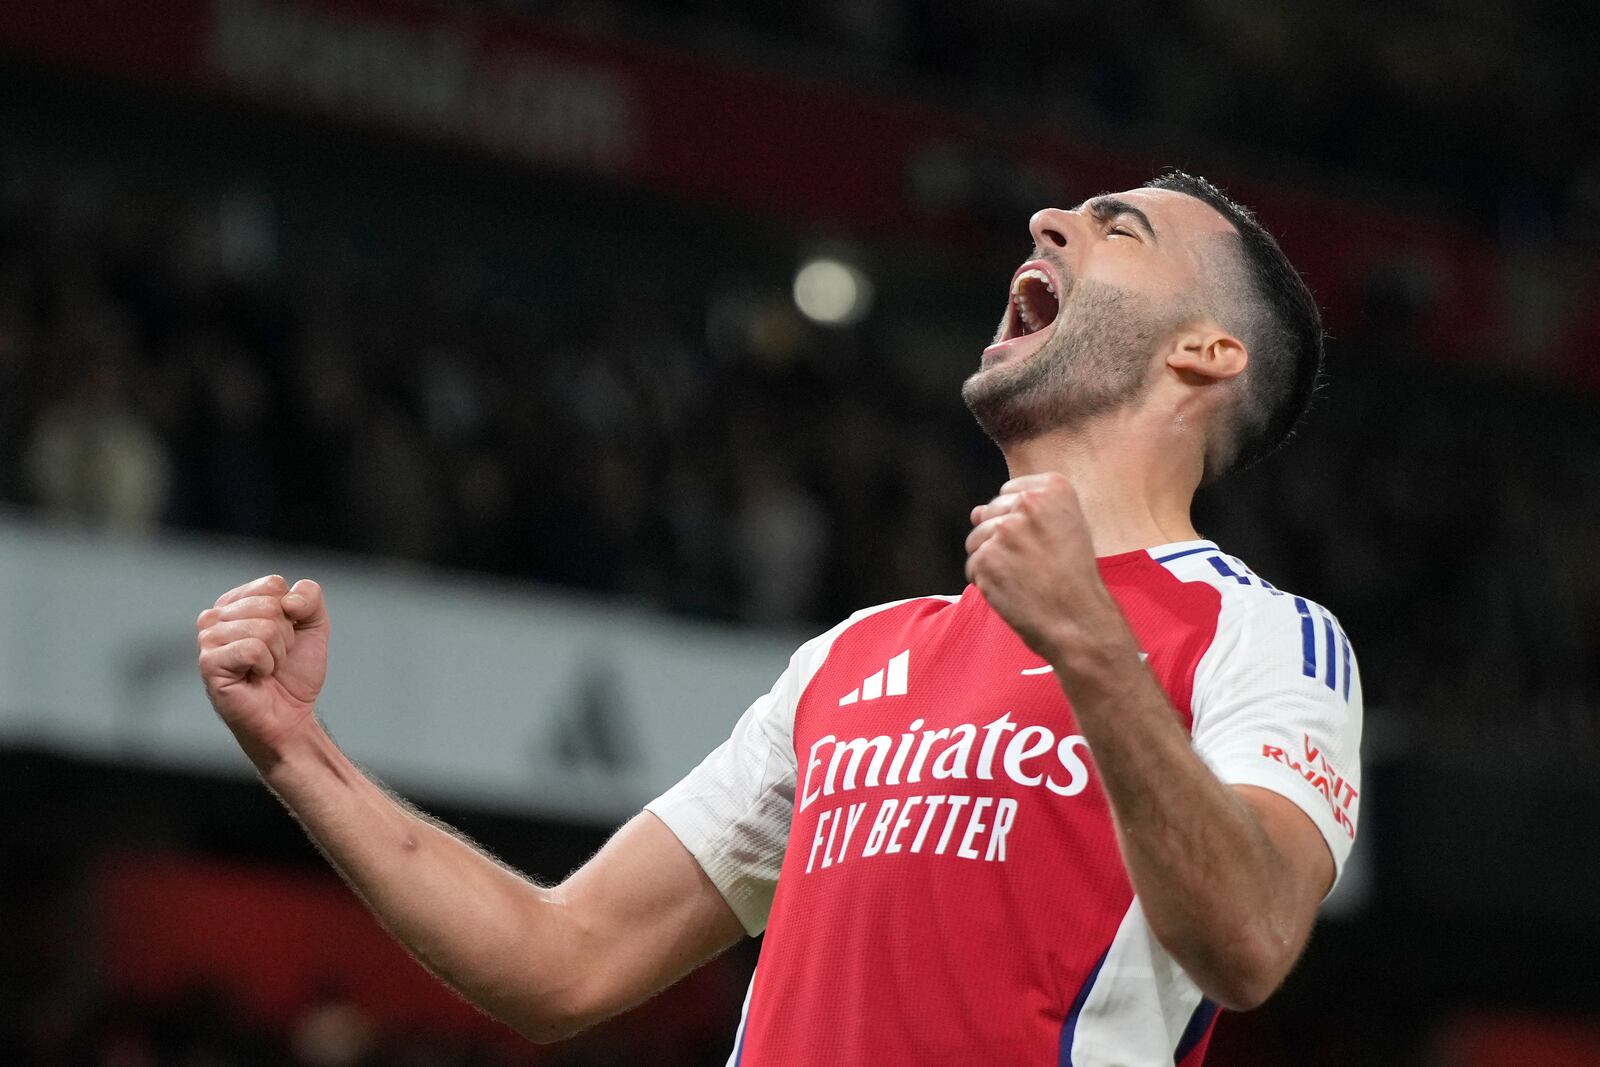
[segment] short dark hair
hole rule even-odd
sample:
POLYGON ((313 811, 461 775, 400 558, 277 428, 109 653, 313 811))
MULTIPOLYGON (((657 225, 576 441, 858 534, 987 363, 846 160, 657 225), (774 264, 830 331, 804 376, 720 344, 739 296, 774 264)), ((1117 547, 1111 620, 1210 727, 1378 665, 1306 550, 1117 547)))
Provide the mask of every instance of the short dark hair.
POLYGON ((1204 482, 1247 468, 1269 455, 1290 438, 1303 419, 1323 376, 1324 333, 1318 306, 1308 286, 1273 237, 1249 209, 1232 200, 1208 180, 1173 169, 1146 184, 1147 188, 1179 192, 1209 204, 1232 224, 1237 233, 1241 272, 1236 287, 1244 306, 1238 310, 1242 322, 1223 324, 1239 333, 1249 354, 1249 362, 1227 431, 1208 445, 1204 482))

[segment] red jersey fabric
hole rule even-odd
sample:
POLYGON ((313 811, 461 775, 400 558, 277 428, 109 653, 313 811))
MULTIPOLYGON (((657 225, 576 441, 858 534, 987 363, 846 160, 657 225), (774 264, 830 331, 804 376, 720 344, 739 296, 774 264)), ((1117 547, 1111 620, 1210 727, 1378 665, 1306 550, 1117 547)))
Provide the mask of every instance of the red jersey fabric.
MULTIPOLYGON (((679 833, 754 933, 764 918, 766 937, 730 1062, 745 1067, 803 1064, 879 1065, 1068 1064, 1079 1066, 1200 1063, 1217 1011, 1150 934, 1122 863, 1107 800, 1069 703, 1052 672, 970 586, 959 598, 922 598, 863 612, 802 650, 766 704, 756 703, 760 740, 738 736, 651 808, 679 833), (760 759, 766 788, 742 788, 732 761, 744 768, 760 759), (775 863, 778 872, 768 900, 749 889, 772 881, 749 870, 775 863), (781 833, 759 829, 788 817, 781 833)), ((1224 779, 1267 784, 1317 812, 1319 829, 1345 834, 1336 814, 1342 793, 1260 750, 1330 753, 1353 769, 1350 704, 1330 663, 1348 688, 1354 666, 1330 615, 1276 590, 1206 541, 1102 558, 1099 569, 1181 724, 1195 734, 1197 676, 1215 721, 1196 746, 1224 779), (1249 670, 1251 653, 1288 661, 1270 670, 1249 670), (1315 621, 1316 655, 1306 654, 1307 617, 1315 621), (1295 699, 1272 695, 1287 685, 1295 699)), ((1329 840, 1339 863, 1349 842, 1329 840)))

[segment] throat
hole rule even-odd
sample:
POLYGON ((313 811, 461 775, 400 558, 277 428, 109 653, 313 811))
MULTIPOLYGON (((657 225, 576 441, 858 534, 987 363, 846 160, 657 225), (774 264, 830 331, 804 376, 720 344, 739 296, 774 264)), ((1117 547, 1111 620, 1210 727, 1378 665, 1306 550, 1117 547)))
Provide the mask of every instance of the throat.
POLYGON ((1192 500, 1199 481, 1199 472, 1187 473, 1180 465, 1158 457, 1119 434, 1108 434, 1101 428, 1086 427, 1070 432, 1054 433, 1006 447, 1005 458, 1012 478, 1048 472, 1062 473, 1072 486, 1095 558, 1199 538, 1192 521, 1192 500))

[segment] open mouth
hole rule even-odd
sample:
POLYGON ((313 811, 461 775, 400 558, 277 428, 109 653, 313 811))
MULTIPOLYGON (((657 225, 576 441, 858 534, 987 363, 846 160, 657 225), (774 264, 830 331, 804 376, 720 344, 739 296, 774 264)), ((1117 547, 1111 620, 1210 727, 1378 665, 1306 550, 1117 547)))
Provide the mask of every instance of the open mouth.
POLYGON ((1003 339, 1026 336, 1043 331, 1053 324, 1059 312, 1059 303, 1054 284, 1050 276, 1038 266, 1026 265, 1013 279, 1010 292, 1010 304, 1003 339))
POLYGON ((1044 262, 1035 260, 1022 265, 1012 280, 1007 312, 998 337, 992 348, 1010 341, 1032 338, 1045 333, 1053 327, 1060 312, 1060 304, 1054 274, 1044 262))

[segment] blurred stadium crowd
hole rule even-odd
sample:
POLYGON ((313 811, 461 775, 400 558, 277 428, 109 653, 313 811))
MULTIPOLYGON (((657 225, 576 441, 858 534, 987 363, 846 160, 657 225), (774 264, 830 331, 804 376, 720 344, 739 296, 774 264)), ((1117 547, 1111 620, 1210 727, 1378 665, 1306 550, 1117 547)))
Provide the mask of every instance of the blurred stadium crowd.
MULTIPOLYGON (((350 164, 345 134, 301 133, 244 151, 184 142, 187 113, 140 129, 131 104, 83 133, 35 131, 13 101, 0 147, 0 503, 56 523, 138 537, 181 531, 295 543, 599 592, 690 616, 815 630, 866 604, 961 586, 966 515, 1005 475, 956 395, 1002 308, 1004 280, 1023 250, 1023 216, 984 254, 923 240, 862 247, 716 209, 544 175, 518 177, 414 145, 350 164), (819 327, 797 312, 788 290, 795 265, 820 247, 859 261, 878 290, 874 311, 855 327, 819 327)), ((1401 266, 1374 263, 1355 316, 1331 324, 1330 379, 1300 443, 1202 498, 1198 527, 1271 580, 1334 606, 1359 649, 1368 704, 1367 760, 1453 774, 1485 770, 1525 788, 1600 759, 1600 500, 1600 364, 1592 354, 1591 254, 1600 246, 1600 148, 1574 130, 1597 74, 1557 4, 1475 5, 1451 20, 1376 4, 1306 6, 1223 0, 1097 8, 1038 0, 959 5, 920 0, 813 0, 792 4, 499 0, 495 5, 621 35, 660 25, 663 38, 704 50, 766 40, 780 64, 848 67, 873 84, 909 75, 936 86, 969 85, 1084 129, 1135 120, 1141 138, 1220 146, 1287 175, 1328 164, 1385 173, 1387 208, 1453 213, 1497 234, 1512 321, 1480 344, 1498 363, 1430 349, 1420 329, 1429 288, 1401 266), (1409 132, 1425 126, 1433 142, 1419 153, 1409 132), (1395 178, 1429 191, 1395 197, 1395 178)), ((27 951, 0 963, 0 1060, 112 1067, 401 1064, 721 1062, 726 997, 549 1054, 434 1039, 398 1042, 333 998, 279 1032, 208 1000, 172 1004, 155 1016, 73 986, 61 920, 14 868, 3 899, 37 905, 27 951)))
MULTIPOLYGON (((52 171, 35 156, 0 173, 0 435, 0 494, 62 522, 144 534, 165 526, 314 545, 604 591, 698 616, 816 627, 867 603, 960 586, 965 512, 1003 480, 1003 469, 960 405, 955 388, 983 341, 980 318, 941 334, 948 307, 920 322, 915 292, 859 330, 812 329, 786 301, 742 281, 715 280, 696 300, 621 277, 605 251, 552 237, 554 286, 579 293, 560 313, 464 298, 452 309, 402 276, 339 293, 339 263, 314 259, 265 269, 252 245, 271 206, 228 191, 162 205, 106 169, 52 171), (301 294, 290 277, 320 279, 301 294)), ((1600 448, 1594 398, 1551 381, 1429 361, 1413 328, 1419 311, 1405 278, 1372 277, 1361 321, 1335 330, 1329 385, 1300 445, 1204 499, 1201 528, 1280 583, 1336 603, 1352 632, 1383 636, 1363 643, 1365 677, 1381 701, 1430 718, 1428 745, 1500 731, 1531 760, 1594 752, 1600 676, 1600 577, 1585 559, 1600 534, 1600 448), (1511 692, 1537 728, 1508 730, 1498 710, 1511 692)), ((646 278, 670 269, 678 251, 667 242, 640 257, 646 278)))

